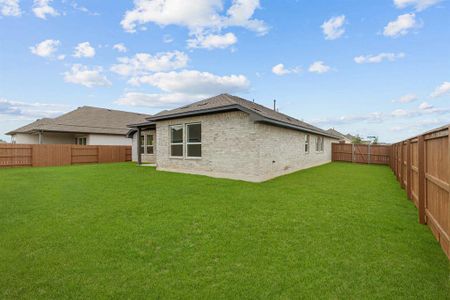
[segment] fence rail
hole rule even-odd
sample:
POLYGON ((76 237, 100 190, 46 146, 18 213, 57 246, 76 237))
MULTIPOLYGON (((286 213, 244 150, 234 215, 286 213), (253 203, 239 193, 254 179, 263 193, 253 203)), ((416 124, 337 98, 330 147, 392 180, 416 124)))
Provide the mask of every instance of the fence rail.
POLYGON ((5 167, 12 167, 27 166, 32 167, 59 166, 75 164, 94 163, 101 163, 122 162, 131 161, 131 146, 91 146, 69 145, 58 145, 52 144, 38 145, 10 144, 0 144, 0 168, 5 167))
POLYGON ((332 143, 332 161, 343 161, 359 163, 374 164, 382 164, 389 165, 390 161, 390 145, 376 145, 354 144, 332 143))
POLYGON ((445 126, 425 133, 418 136, 392 145, 390 166, 401 185, 406 191, 408 196, 413 202, 418 209, 419 215, 419 222, 428 225, 444 251, 450 260, 450 189, 449 185, 450 179, 450 137, 449 139, 450 126, 445 126))

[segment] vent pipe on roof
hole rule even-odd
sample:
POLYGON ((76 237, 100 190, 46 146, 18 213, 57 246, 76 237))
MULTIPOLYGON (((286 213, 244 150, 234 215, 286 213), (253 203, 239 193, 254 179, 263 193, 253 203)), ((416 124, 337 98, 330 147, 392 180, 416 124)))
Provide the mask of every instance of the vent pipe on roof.
POLYGON ((276 111, 276 99, 274 99, 273 102, 273 110, 276 111))

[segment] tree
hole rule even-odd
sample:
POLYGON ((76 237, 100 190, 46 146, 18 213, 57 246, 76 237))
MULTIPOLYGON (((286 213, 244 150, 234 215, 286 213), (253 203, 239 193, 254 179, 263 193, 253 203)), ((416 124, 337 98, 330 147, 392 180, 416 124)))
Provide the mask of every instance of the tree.
POLYGON ((359 133, 357 136, 352 139, 352 144, 361 144, 362 142, 362 140, 360 136, 359 137, 359 133))

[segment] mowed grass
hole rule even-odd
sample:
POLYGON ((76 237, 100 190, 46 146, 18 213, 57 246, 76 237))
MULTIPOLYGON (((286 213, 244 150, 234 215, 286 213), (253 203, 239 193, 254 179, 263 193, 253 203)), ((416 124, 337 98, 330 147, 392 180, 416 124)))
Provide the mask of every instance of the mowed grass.
POLYGON ((331 298, 335 299, 390 298, 448 299, 450 294, 449 263, 429 229, 417 223, 417 212, 387 167, 334 163, 302 171, 259 184, 182 174, 159 172, 152 168, 127 163, 46 168, 0 169, 0 298, 192 298, 331 298))

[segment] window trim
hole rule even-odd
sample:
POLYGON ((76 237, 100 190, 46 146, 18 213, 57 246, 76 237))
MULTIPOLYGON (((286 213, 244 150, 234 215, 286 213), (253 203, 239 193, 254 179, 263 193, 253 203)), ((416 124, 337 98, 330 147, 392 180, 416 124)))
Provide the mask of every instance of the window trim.
POLYGON ((145 134, 144 143, 144 154, 147 155, 153 155, 155 154, 154 139, 155 134, 152 132, 147 132, 143 134, 145 134), (148 143, 148 137, 151 136, 152 138, 152 143, 150 146, 148 143), (152 153, 150 153, 148 152, 148 148, 152 148, 152 153))
POLYGON ((169 125, 169 150, 168 148, 169 154, 169 158, 174 159, 184 159, 185 151, 184 143, 185 139, 185 132, 183 124, 175 124, 173 125, 169 125), (175 127, 181 127, 182 131, 182 142, 180 143, 172 143, 172 128, 175 127), (182 155, 180 156, 172 156, 172 145, 181 145, 182 147, 182 155))
POLYGON ((316 136, 316 152, 319 153, 324 152, 324 140, 323 136, 316 136))
POLYGON ((188 123, 185 123, 185 133, 186 131, 185 142, 186 146, 185 159, 193 159, 195 160, 202 159, 203 154, 202 149, 202 126, 201 122, 192 122, 188 123), (189 142, 188 130, 188 126, 193 125, 195 125, 198 124, 200 125, 200 142, 189 142), (200 145, 201 147, 201 155, 199 156, 188 156, 188 145, 200 145))
POLYGON ((309 154, 310 152, 310 136, 309 134, 305 134, 304 147, 304 152, 305 154, 309 154))
POLYGON ((75 145, 84 146, 88 145, 87 142, 87 136, 76 136, 75 139, 75 145), (85 143, 83 144, 84 143, 79 143, 80 140, 84 140, 85 143))

